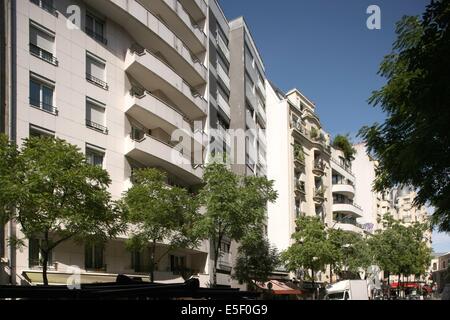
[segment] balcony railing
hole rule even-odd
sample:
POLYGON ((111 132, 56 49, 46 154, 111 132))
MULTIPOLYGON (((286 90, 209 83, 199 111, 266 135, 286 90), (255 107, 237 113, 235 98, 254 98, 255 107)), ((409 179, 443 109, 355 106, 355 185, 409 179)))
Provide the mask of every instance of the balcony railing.
POLYGON ((331 158, 332 163, 333 162, 343 169, 348 173, 352 175, 353 177, 354 175, 351 169, 344 165, 340 163, 340 162, 333 158, 331 158))
POLYGON ((104 81, 88 73, 86 73, 86 80, 106 90, 110 89, 109 88, 108 84, 104 81))
POLYGON ((228 47, 225 43, 221 37, 222 36, 217 36, 217 40, 216 41, 218 46, 224 55, 229 61, 230 59, 230 53, 228 47))
POLYGON ((32 99, 30 97, 30 101, 29 101, 31 106, 36 108, 54 115, 58 115, 58 109, 52 105, 48 104, 38 100, 32 99))
POLYGON ((56 10, 53 6, 53 5, 52 1, 44 0, 31 0, 29 1, 36 5, 43 9, 43 10, 48 12, 56 17, 58 16, 58 14, 56 10))
POLYGON ((314 199, 317 200, 324 200, 325 196, 325 188, 319 188, 314 190, 314 199))
POLYGON ((306 192, 305 183, 304 181, 300 181, 296 179, 294 180, 295 184, 295 188, 296 192, 299 192, 305 194, 306 192))
POLYGON ((350 200, 333 200, 333 203, 336 204, 344 204, 351 205, 360 210, 362 210, 362 207, 350 200))
POLYGON ((56 66, 58 66, 58 61, 56 57, 51 53, 41 48, 34 44, 31 43, 29 44, 30 48, 30 52, 32 55, 37 57, 47 62, 56 66))
POLYGON ((85 30, 86 34, 95 40, 104 44, 105 46, 108 43, 106 38, 101 34, 96 32, 90 28, 89 27, 85 27, 85 30))
POLYGON ((90 128, 98 131, 105 134, 108 134, 108 131, 107 127, 104 126, 92 121, 88 119, 86 119, 86 126, 90 128))

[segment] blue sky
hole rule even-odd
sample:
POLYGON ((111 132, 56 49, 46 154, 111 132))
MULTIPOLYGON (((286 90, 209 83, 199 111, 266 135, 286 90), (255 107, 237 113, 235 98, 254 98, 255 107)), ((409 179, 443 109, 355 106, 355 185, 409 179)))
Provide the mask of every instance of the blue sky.
MULTIPOLYGON (((267 77, 281 89, 286 91, 295 87, 316 103, 317 112, 326 131, 333 135, 342 133, 354 136, 362 126, 383 121, 384 116, 379 110, 368 105, 367 101, 372 91, 380 88, 385 80, 377 75, 378 68, 384 56, 390 52, 395 37, 395 24, 404 15, 420 15, 430 0, 249 0, 219 0, 228 19, 244 16, 249 26, 265 64, 267 77), (381 30, 369 30, 366 26, 368 15, 366 11, 369 5, 378 5, 381 10, 381 30)), ((450 251, 450 238, 446 235, 435 236, 434 247, 436 251, 450 251)))

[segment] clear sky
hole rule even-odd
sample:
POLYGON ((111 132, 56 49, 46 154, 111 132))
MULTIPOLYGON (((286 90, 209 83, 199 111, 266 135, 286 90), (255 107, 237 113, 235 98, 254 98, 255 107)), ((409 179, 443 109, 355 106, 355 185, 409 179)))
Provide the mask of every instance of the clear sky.
MULTIPOLYGON (((405 15, 420 15, 430 1, 425 0, 219 0, 228 20, 244 15, 265 64, 267 77, 281 89, 286 91, 295 87, 316 103, 317 112, 326 131, 332 135, 349 133, 353 138, 362 126, 383 121, 384 116, 379 110, 368 105, 367 100, 373 91, 379 89, 385 80, 377 75, 378 68, 384 56, 390 52, 395 38, 395 23, 405 15), (381 10, 381 30, 369 30, 365 24, 369 16, 366 11, 370 5, 378 5, 381 10)), ((450 238, 445 235, 435 236, 434 251, 450 251, 450 238)))

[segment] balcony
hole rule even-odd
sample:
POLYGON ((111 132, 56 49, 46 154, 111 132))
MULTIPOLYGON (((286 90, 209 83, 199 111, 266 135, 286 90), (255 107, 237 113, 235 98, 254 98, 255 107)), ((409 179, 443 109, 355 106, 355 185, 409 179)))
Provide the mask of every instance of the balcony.
POLYGON ((30 53, 34 56, 55 66, 58 66, 58 61, 56 57, 51 53, 31 43, 29 44, 30 48, 30 53))
POLYGON ((229 119, 230 117, 231 119, 231 110, 229 104, 222 96, 218 91, 217 96, 217 102, 218 106, 222 109, 229 119))
POLYGON ((249 129, 254 129, 256 128, 256 124, 254 119, 250 111, 248 110, 246 110, 246 125, 247 125, 249 129))
POLYGON ((264 83, 258 80, 257 85, 258 90, 259 90, 263 97, 265 97, 266 96, 265 85, 264 83))
POLYGON ((362 234, 365 232, 360 227, 355 224, 349 223, 345 223, 337 222, 334 227, 336 229, 352 232, 360 234, 362 234))
POLYGON ((295 186, 295 192, 297 196, 302 196, 306 195, 305 181, 300 181, 296 179, 294 180, 295 186))
POLYGON ((175 105, 192 119, 196 119, 203 118, 207 113, 207 102, 201 95, 193 90, 173 69, 147 50, 137 52, 133 49, 128 51, 125 64, 125 71, 129 74, 146 89, 151 92, 162 91, 167 96, 169 96, 175 105))
POLYGON ((205 1, 206 0, 180 0, 180 2, 188 13, 192 17, 194 21, 199 21, 204 20, 207 16, 208 7, 205 1))
POLYGON ((220 78, 228 89, 230 89, 230 79, 228 73, 225 71, 220 63, 217 63, 217 73, 220 78))
POLYGON ((88 73, 86 73, 86 80, 95 85, 105 90, 109 90, 109 88, 108 84, 104 81, 88 73))
POLYGON ((129 96, 127 97, 125 105, 125 112, 133 118, 138 120, 144 127, 151 128, 157 126, 165 131, 170 133, 177 129, 184 130, 197 143, 203 146, 203 139, 205 135, 202 133, 193 135, 194 123, 186 117, 179 111, 151 93, 142 89, 136 88, 132 88, 129 96))
POLYGON ((267 119, 266 112, 264 108, 260 102, 258 100, 257 105, 257 113, 265 125, 266 122, 267 124, 267 119))
POLYGON ((337 193, 345 195, 346 197, 353 198, 355 194, 355 188, 353 185, 349 184, 334 184, 332 187, 332 191, 333 193, 337 193))
POLYGON ((207 41, 207 36, 194 21, 193 23, 189 15, 178 0, 140 0, 140 2, 148 11, 153 12, 156 16, 160 16, 169 27, 179 38, 183 40, 187 47, 196 54, 206 51, 207 41))
POLYGON ((105 126, 92 121, 88 119, 86 119, 86 126, 89 128, 104 134, 108 134, 108 130, 105 126))
POLYGON ((203 170, 200 166, 193 166, 191 159, 182 155, 179 151, 175 150, 172 146, 161 141, 149 135, 145 135, 141 140, 137 141, 128 136, 126 143, 126 156, 137 161, 146 166, 160 168, 176 176, 188 184, 194 185, 202 182, 203 170))
POLYGON ((314 190, 314 194, 313 199, 317 204, 321 204, 322 203, 325 201, 325 188, 318 188, 314 190))
POLYGON ((354 180, 354 175, 350 168, 345 166, 335 159, 331 157, 331 161, 332 169, 336 171, 342 175, 343 176, 349 178, 351 178, 351 180, 354 180))
POLYGON ((325 173, 326 166, 324 162, 317 161, 314 163, 313 172, 316 176, 323 176, 325 173))
POLYGON ((363 212, 361 207, 355 204, 350 201, 344 201, 344 203, 334 202, 333 203, 333 209, 332 207, 333 212, 337 213, 337 212, 351 215, 352 216, 358 218, 363 216, 363 212))
POLYGON ((230 61, 230 53, 229 49, 227 45, 221 37, 222 36, 217 36, 217 38, 216 43, 218 47, 221 51, 227 60, 230 61))
POLYGON ((56 17, 58 17, 58 14, 56 8, 54 8, 50 0, 31 0, 30 2, 38 6, 45 11, 55 16, 56 17))
POLYGON ((58 109, 54 106, 50 104, 45 103, 41 101, 35 100, 30 98, 29 103, 31 107, 38 109, 53 115, 57 116, 58 114, 58 109))
POLYGON ((245 81, 245 95, 250 105, 255 109, 256 109, 256 98, 253 87, 250 82, 251 81, 245 81))
POLYGON ((133 36, 137 43, 146 48, 150 48, 154 52, 159 52, 163 54, 168 63, 176 70, 184 80, 194 87, 205 84, 207 80, 207 69, 176 35, 160 20, 146 9, 142 4, 135 0, 88 0, 87 3, 97 11, 107 13, 109 19, 117 23, 133 36))

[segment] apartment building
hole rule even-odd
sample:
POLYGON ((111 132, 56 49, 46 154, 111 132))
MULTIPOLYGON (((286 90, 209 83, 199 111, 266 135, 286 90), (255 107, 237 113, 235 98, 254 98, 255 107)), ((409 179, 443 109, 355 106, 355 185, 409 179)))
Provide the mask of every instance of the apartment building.
POLYGON ((268 235, 271 242, 280 250, 286 250, 292 242, 291 236, 295 231, 297 217, 304 216, 317 216, 329 226, 333 225, 332 199, 332 177, 331 160, 332 152, 329 135, 324 131, 319 119, 315 113, 315 105, 299 91, 295 89, 285 94, 272 84, 267 83, 267 116, 270 120, 267 124, 267 146, 270 151, 267 158, 268 178, 275 181, 275 188, 278 192, 277 202, 268 204, 268 235))
POLYGON ((232 63, 230 68, 231 90, 230 100, 231 110, 231 118, 230 127, 235 133, 231 146, 231 155, 232 167, 235 172, 242 175, 259 175, 264 176, 267 174, 266 163, 266 156, 267 152, 265 131, 266 127, 267 119, 266 115, 265 68, 260 54, 243 16, 229 22, 230 30, 230 54, 232 63))
MULTIPOLYGON (((101 166, 109 172, 112 182, 110 190, 114 198, 118 198, 132 185, 132 173, 134 168, 155 167, 168 173, 168 185, 176 185, 195 190, 202 180, 209 107, 209 49, 213 41, 210 37, 208 18, 212 10, 204 0, 94 0, 76 1, 23 0, 2 2, 8 7, 1 13, 13 18, 1 21, 7 26, 11 56, 17 59, 4 62, 3 50, 1 62, 11 64, 10 80, 6 93, 2 90, 2 100, 8 95, 6 111, 2 102, 2 118, 8 112, 9 136, 19 142, 30 136, 51 135, 64 139, 82 150, 91 164, 101 166), (179 145, 180 136, 189 137, 179 145)), ((68 242, 61 245, 53 252, 49 266, 51 283, 64 283, 72 266, 80 267, 83 281, 110 281, 118 273, 147 276, 149 258, 146 253, 128 251, 125 247, 125 239, 119 238, 101 246, 68 242)), ((164 257, 157 266, 156 280, 166 280, 179 277, 183 273, 200 274, 202 283, 208 282, 208 242, 193 250, 177 250, 164 257)), ((2 270, 15 283, 38 283, 42 267, 38 247, 40 239, 29 239, 22 250, 2 249, 2 262, 6 264, 2 270)), ((23 236, 19 226, 9 224, 5 236, 23 236)), ((160 255, 166 249, 162 242, 157 249, 160 255)), ((2 89, 5 77, 2 72, 2 89)))

